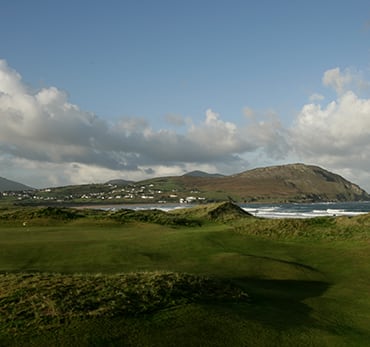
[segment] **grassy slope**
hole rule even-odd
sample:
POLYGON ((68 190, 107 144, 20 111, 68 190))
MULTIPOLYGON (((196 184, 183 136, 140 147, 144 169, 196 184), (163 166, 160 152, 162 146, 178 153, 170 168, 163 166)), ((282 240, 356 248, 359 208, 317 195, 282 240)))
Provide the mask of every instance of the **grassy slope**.
MULTIPOLYGON (((4 344, 25 345, 73 345, 184 346, 368 346, 370 342, 370 301, 369 297, 370 279, 370 250, 368 231, 369 217, 287 221, 246 219, 227 225, 207 222, 197 227, 177 227, 139 222, 120 223, 115 219, 99 218, 93 214, 86 218, 76 218, 67 223, 63 219, 42 217, 31 219, 25 227, 21 218, 0 222, 0 272, 21 273, 35 272, 73 274, 113 274, 137 271, 166 271, 207 276, 229 282, 247 292, 251 298, 250 302, 235 300, 187 301, 168 308, 160 307, 152 312, 138 315, 119 315, 94 317, 89 319, 74 317, 65 321, 55 322, 52 330, 46 328, 40 333, 23 324, 10 334, 5 325, 0 324, 0 331, 4 344)), ((4 313, 5 283, 1 281, 0 289, 0 313, 4 313)), ((205 213, 198 211, 198 217, 205 213)))

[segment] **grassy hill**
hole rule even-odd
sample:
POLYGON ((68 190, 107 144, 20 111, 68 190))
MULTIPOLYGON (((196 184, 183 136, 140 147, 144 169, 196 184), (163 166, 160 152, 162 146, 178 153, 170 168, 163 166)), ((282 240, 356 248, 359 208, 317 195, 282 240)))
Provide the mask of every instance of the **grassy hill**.
POLYGON ((340 176, 323 169, 319 167, 301 164, 285 165, 254 169, 230 176, 217 177, 201 176, 179 176, 157 178, 140 182, 143 184, 151 183, 164 189, 171 189, 180 192, 186 191, 191 192, 195 191, 211 200, 224 200, 228 198, 238 202, 265 202, 267 201, 284 202, 337 201, 346 201, 369 200, 370 196, 363 189, 340 176))
POLYGON ((274 220, 260 219, 246 214, 231 202, 226 202, 173 211, 169 213, 137 211, 131 214, 110 211, 57 208, 4 208, 0 210, 0 325, 0 346, 11 346, 183 346, 368 346, 370 339, 369 295, 370 279, 370 216, 317 218, 304 220, 274 220), (185 223, 171 223, 177 219, 185 223), (198 221, 194 225, 185 221, 198 221))
POLYGON ((253 216, 238 206, 230 202, 219 202, 221 203, 216 203, 201 205, 195 207, 183 209, 176 209, 168 212, 167 214, 170 215, 181 216, 189 218, 195 218, 198 220, 203 220, 215 222, 234 222, 240 220, 244 220, 245 218, 252 217, 253 219, 253 216))
POLYGON ((23 184, 0 177, 0 192, 11 191, 17 191, 30 190, 34 190, 34 188, 32 188, 23 184))

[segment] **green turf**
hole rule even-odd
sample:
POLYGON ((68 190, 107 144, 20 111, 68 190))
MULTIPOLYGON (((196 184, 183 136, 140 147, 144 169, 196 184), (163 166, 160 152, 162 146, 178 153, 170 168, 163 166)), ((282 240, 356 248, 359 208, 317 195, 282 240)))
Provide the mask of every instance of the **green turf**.
MULTIPOLYGON (((225 224, 206 221, 197 226, 166 225, 123 220, 93 213, 84 217, 61 219, 42 215, 29 219, 29 212, 22 211, 20 216, 28 218, 25 226, 22 217, 4 219, 0 224, 0 272, 4 274, 0 282, 0 316, 4 324, 0 324, 0 345, 27 346, 251 346, 370 346, 370 258, 369 217, 284 221, 261 220, 253 218, 231 221, 225 224), (48 285, 52 288, 53 278, 63 278, 62 285, 56 292, 62 294, 62 288, 70 288, 65 283, 74 284, 73 290, 86 287, 90 277, 105 278, 106 286, 94 285, 93 296, 112 301, 107 293, 94 291, 97 288, 110 288, 119 275, 145 272, 151 278, 158 273, 187 274, 214 279, 248 294, 248 300, 240 300, 233 297, 209 300, 203 296, 194 301, 191 293, 196 291, 191 286, 186 300, 165 300, 168 290, 161 291, 160 304, 150 310, 116 311, 109 315, 83 315, 89 310, 81 309, 80 315, 66 314, 47 323, 37 309, 44 299, 50 305, 58 303, 47 294, 48 285), (21 304, 27 305, 28 296, 34 299, 35 310, 27 309, 22 313, 21 304), (35 281, 28 282, 20 279, 28 276, 35 281), (30 282, 40 291, 32 292, 30 282), (31 323, 38 319, 40 324, 36 327, 31 323), (9 307, 14 307, 13 315, 8 313, 9 307)), ((156 288, 151 281, 143 281, 140 288, 156 288)), ((75 301, 85 299, 79 291, 75 301)), ((66 306, 70 297, 66 294, 65 300, 66 306)))

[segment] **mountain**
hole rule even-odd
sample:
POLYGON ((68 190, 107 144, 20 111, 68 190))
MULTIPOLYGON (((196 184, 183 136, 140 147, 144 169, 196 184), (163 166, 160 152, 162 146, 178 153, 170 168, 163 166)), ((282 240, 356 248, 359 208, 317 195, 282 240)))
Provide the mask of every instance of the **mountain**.
POLYGON ((33 190, 35 189, 23 184, 0 177, 0 192, 11 191, 33 190))
POLYGON ((249 197, 254 194, 257 198, 262 198, 270 196, 298 200, 327 201, 347 201, 370 200, 369 194, 357 185, 345 179, 339 175, 328 171, 318 166, 299 164, 292 164, 254 169, 229 177, 225 185, 235 184, 234 189, 242 189, 249 197))
POLYGON ((205 172, 197 170, 193 171, 192 171, 185 174, 183 176, 201 177, 224 177, 224 175, 218 174, 216 173, 212 174, 205 172))
POLYGON ((149 182, 165 190, 166 186, 178 192, 192 192, 196 191, 209 200, 218 200, 227 199, 238 202, 309 202, 332 201, 349 201, 370 200, 369 194, 357 185, 352 183, 340 176, 317 166, 307 165, 298 163, 278 166, 274 166, 249 170, 235 175, 219 177, 199 176, 190 175, 166 177, 157 178, 141 182, 140 185, 149 182))

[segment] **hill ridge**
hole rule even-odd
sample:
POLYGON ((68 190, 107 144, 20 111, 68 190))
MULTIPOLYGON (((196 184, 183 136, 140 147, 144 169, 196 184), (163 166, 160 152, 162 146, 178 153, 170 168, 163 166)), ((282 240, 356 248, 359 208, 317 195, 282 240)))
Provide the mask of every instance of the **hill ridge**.
POLYGON ((224 175, 216 173, 210 173, 203 171, 199 170, 196 170, 188 172, 181 176, 185 176, 202 177, 224 177, 224 175))
POLYGON ((32 190, 34 190, 34 188, 28 186, 18 182, 14 181, 1 177, 0 178, 0 192, 13 191, 32 190))
POLYGON ((311 195, 318 198, 330 200, 369 200, 370 196, 366 191, 356 184, 349 181, 338 174, 334 173, 316 165, 309 165, 301 163, 295 163, 291 164, 281 165, 257 168, 245 171, 234 176, 249 180, 264 179, 269 178, 279 180, 288 188, 297 188, 302 195, 311 195), (329 187, 333 190, 332 195, 330 197, 329 187), (334 190, 336 195, 333 195, 334 190), (349 196, 353 199, 348 199, 349 196))

